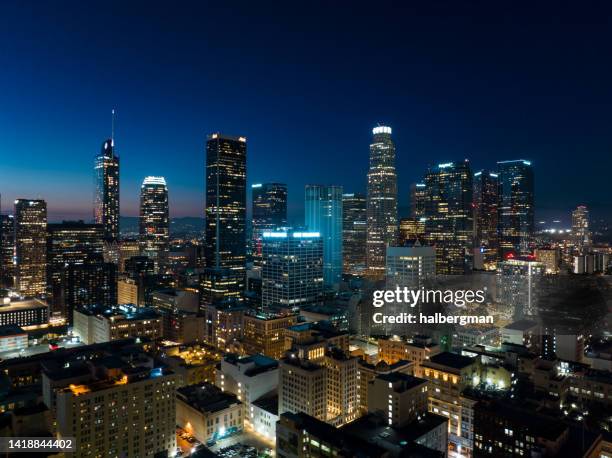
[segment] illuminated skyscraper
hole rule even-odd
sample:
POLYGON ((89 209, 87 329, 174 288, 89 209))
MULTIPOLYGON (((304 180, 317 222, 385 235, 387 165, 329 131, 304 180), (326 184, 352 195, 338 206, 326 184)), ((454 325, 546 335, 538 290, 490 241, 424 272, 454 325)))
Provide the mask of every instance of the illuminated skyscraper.
POLYGON ((261 237, 263 232, 268 231, 273 231, 279 228, 287 226, 287 185, 279 183, 252 184, 252 237, 254 245, 254 255, 259 259, 261 255, 261 237))
POLYGON ((589 229, 589 211, 586 206, 580 205, 572 212, 572 234, 574 238, 574 243, 577 251, 581 252, 590 247, 591 243, 591 233, 589 229))
POLYGON ((367 221, 367 200, 365 194, 353 193, 347 194, 346 192, 343 196, 343 258, 344 272, 350 273, 351 272, 361 271, 365 269, 366 261, 367 221))
POLYGON ((0 287, 11 287, 13 284, 15 272, 14 260, 14 250, 15 246, 14 241, 15 234, 14 223, 14 216, 7 214, 0 214, 0 287))
POLYGON ((385 272, 385 265, 386 247, 396 245, 398 237, 397 191, 397 178, 395 166, 395 146, 391 138, 392 128, 387 126, 378 126, 373 129, 373 141, 370 147, 370 156, 368 178, 367 215, 367 267, 371 275, 383 276, 385 272))
POLYGON ((529 244, 532 238, 534 230, 534 175, 531 161, 521 160, 498 161, 499 204, 498 209, 498 231, 500 239, 500 253, 504 258, 509 253, 530 253, 529 244))
POLYGON ((407 242, 415 240, 424 238, 425 230, 425 217, 416 218, 410 217, 412 218, 401 218, 399 226, 399 245, 402 246, 407 242))
POLYGON ((265 232, 262 239, 263 243, 262 252, 263 265, 262 270, 262 307, 275 306, 291 307, 316 303, 321 301, 323 290, 323 242, 319 232, 302 232, 290 230, 286 231, 265 232))
POLYGON ((425 213, 425 207, 427 194, 426 191, 426 187, 424 183, 412 183, 410 191, 410 197, 411 217, 417 219, 423 217, 425 213))
POLYGON ((168 191, 164 177, 149 176, 145 178, 141 187, 140 206, 140 235, 141 253, 153 259, 156 265, 158 271, 166 265, 168 259, 169 247, 169 214, 168 191))
POLYGON ((429 243, 436 247, 436 274, 463 274, 470 270, 468 260, 473 240, 472 174, 470 168, 469 162, 465 160, 460 162, 451 162, 438 165, 429 170, 425 177, 427 196, 425 213, 426 223, 426 237, 429 243))
POLYGON ((498 219, 498 174, 483 170, 478 172, 474 173, 473 183, 474 189, 473 195, 474 201, 474 213, 475 236, 474 247, 482 251, 484 264, 488 266, 493 266, 496 262, 498 258, 498 235, 497 231, 498 219))
POLYGON ((245 282, 246 238, 246 138, 226 136, 215 133, 208 136, 206 148, 206 230, 205 263, 207 268, 222 269, 230 269, 235 275, 238 280, 238 286, 242 291, 245 282))
POLYGON ((117 240, 119 236, 120 201, 119 192, 119 158, 115 153, 114 141, 112 138, 106 140, 103 144, 100 154, 96 156, 94 165, 95 181, 94 214, 95 223, 103 225, 104 229, 104 236, 106 240, 117 240))
POLYGON ((342 186, 335 186, 307 185, 305 189, 305 224, 309 231, 319 232, 323 240, 323 267, 324 283, 326 287, 338 288, 341 280, 342 270, 342 254, 343 250, 342 237, 343 222, 342 207, 342 186))
POLYGON ((81 266, 94 263, 101 263, 103 259, 103 243, 104 231, 102 225, 92 224, 86 224, 82 221, 65 221, 61 224, 47 224, 47 282, 48 290, 51 294, 52 312, 58 312, 68 318, 65 308, 65 294, 66 290, 65 279, 65 274, 69 266, 81 266))
POLYGON ((46 294, 46 274, 47 252, 46 241, 47 219, 47 209, 45 200, 37 200, 17 199, 15 203, 15 245, 16 279, 15 285, 20 293, 26 296, 36 296, 46 294))

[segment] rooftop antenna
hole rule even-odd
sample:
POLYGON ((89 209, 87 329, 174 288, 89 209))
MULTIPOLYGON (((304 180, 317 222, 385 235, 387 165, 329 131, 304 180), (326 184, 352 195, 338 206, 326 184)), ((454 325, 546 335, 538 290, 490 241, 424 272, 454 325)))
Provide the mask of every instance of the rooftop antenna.
POLYGON ((114 147, 114 138, 115 120, 115 110, 113 107, 111 114, 112 114, 111 119, 111 147, 114 147))

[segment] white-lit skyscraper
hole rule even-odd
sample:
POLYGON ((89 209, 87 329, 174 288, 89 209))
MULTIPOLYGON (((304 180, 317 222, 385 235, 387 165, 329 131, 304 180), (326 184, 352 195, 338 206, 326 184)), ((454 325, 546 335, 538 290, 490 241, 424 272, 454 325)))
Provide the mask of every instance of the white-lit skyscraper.
POLYGON ((343 232, 343 211, 342 186, 307 185, 305 191, 305 224, 309 231, 319 232, 323 240, 323 270, 325 287, 338 289, 342 274, 343 232))
POLYGON ((396 150, 391 136, 392 130, 389 126, 378 126, 373 129, 373 141, 370 147, 370 156, 368 176, 367 203, 367 267, 370 274, 377 276, 383 276, 385 271, 385 263, 386 247, 396 245, 398 238, 397 189, 397 178, 395 166, 396 150))
POLYGON ((140 241, 142 254, 153 259, 158 270, 166 264, 169 251, 169 213, 168 190, 164 177, 148 176, 144 180, 141 186, 140 205, 140 241))

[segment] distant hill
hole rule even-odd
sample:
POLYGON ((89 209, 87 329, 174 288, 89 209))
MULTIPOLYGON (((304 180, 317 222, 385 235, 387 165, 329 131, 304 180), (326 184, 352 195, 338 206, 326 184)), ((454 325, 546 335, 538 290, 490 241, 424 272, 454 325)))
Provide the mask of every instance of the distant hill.
MULTIPOLYGON (((180 217, 178 218, 171 218, 170 223, 170 230, 171 234, 189 234, 194 235, 202 234, 204 229, 204 219, 197 217, 180 217)), ((139 217, 123 216, 120 219, 120 230, 122 235, 127 236, 137 234, 139 231, 139 217)))

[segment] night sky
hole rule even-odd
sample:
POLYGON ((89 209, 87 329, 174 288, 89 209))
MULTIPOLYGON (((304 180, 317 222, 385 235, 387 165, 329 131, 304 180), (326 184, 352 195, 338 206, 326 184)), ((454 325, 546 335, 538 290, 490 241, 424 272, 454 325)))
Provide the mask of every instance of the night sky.
POLYGON ((290 220, 301 221, 305 183, 341 184, 346 192, 365 191, 371 128, 379 122, 392 126, 396 145, 401 209, 406 212, 410 183, 419 180, 429 164, 469 158, 475 170, 494 166, 497 160, 526 158, 535 166, 537 220, 555 216, 567 221, 570 208, 586 203, 596 216, 612 218, 610 191, 612 160, 612 9, 609 2, 571 2, 575 8, 558 6, 558 2, 365 2, 174 2, 90 2, 5 0, 0 3, 0 189, 3 211, 10 208, 15 197, 42 197, 48 201, 50 219, 92 217, 93 159, 111 128, 110 109, 117 109, 116 144, 121 160, 121 214, 137 215, 139 186, 145 175, 164 175, 168 181, 172 216, 202 216, 205 136, 215 131, 248 137, 248 182, 279 181, 289 184, 290 220))

